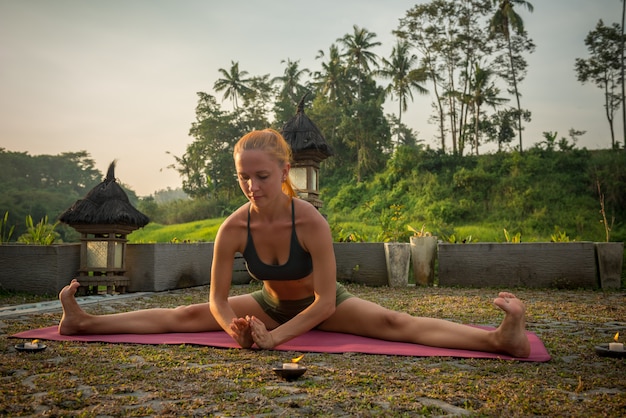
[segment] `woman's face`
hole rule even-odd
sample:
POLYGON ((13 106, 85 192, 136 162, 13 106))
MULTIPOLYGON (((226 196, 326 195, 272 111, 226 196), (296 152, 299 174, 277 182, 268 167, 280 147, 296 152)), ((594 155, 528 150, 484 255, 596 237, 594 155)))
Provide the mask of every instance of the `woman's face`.
POLYGON ((283 179, 289 174, 289 164, 280 164, 266 152, 261 150, 245 150, 235 155, 235 165, 239 183, 241 189, 246 196, 253 204, 257 205, 272 201, 282 194, 282 185, 283 179))

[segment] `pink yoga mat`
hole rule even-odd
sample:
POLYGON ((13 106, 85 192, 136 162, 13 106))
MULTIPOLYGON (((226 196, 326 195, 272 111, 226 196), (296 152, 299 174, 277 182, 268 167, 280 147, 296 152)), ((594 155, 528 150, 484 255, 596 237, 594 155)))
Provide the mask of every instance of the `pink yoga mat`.
MULTIPOLYGON (((432 356, 513 360, 536 362, 548 362, 551 358, 540 338, 532 332, 527 332, 531 347, 531 352, 529 358, 517 358, 506 355, 475 351, 432 347, 415 344, 380 340, 348 334, 312 330, 277 347, 276 350, 287 351, 335 353, 344 353, 349 352, 370 354, 412 356, 425 357, 432 356)), ((58 334, 57 326, 49 327, 21 332, 11 336, 17 338, 62 341, 95 342, 137 344, 187 344, 225 348, 240 348, 224 331, 193 333, 138 334, 93 335, 65 336, 58 334)))

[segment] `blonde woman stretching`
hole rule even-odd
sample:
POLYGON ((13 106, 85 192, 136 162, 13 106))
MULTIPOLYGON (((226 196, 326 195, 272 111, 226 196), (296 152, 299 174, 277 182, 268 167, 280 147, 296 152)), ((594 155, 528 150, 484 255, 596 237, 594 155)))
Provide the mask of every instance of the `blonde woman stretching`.
POLYGON ((271 349, 313 329, 346 333, 386 340, 407 342, 432 346, 502 353, 518 357, 527 357, 531 349, 525 331, 525 306, 513 294, 502 291, 493 303, 505 312, 504 320, 496 330, 485 330, 435 318, 417 317, 388 309, 350 294, 336 279, 336 265, 331 234, 327 220, 308 202, 297 198, 289 178, 291 150, 279 132, 267 129, 248 133, 237 142, 234 149, 234 161, 240 188, 249 201, 229 216, 220 227, 215 242, 211 278, 209 302, 170 309, 159 308, 105 315, 91 315, 81 310, 74 297, 80 283, 73 281, 59 293, 64 313, 58 328, 61 334, 160 333, 225 330, 242 348, 256 347, 271 349), (263 282, 263 289, 249 294, 229 297, 234 257, 238 252, 244 255, 250 275, 263 282))

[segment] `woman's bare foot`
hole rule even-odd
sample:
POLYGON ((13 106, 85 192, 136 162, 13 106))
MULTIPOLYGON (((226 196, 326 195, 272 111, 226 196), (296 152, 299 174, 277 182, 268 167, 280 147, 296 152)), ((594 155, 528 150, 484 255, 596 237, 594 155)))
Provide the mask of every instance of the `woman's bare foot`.
POLYGON ((505 312, 505 317, 495 333, 496 343, 501 351, 505 352, 515 357, 524 358, 530 356, 530 345, 525 328, 525 306, 513 293, 501 292, 493 303, 505 312))
POLYGON ((80 285, 80 284, 75 278, 71 283, 63 288, 59 293, 59 297, 63 310, 63 315, 58 327, 59 334, 64 335, 73 335, 81 332, 81 319, 86 317, 87 315, 79 306, 75 298, 76 292, 80 285))

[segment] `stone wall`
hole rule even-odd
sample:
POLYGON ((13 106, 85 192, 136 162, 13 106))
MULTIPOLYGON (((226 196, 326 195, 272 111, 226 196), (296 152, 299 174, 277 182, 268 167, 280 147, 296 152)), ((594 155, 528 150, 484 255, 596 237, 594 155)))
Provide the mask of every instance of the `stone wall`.
POLYGON ((599 264, 595 247, 604 243, 582 242, 564 242, 562 243, 485 243, 455 244, 439 243, 438 250, 439 272, 439 286, 485 287, 495 287, 512 288, 516 287, 539 288, 592 288, 620 288, 621 264, 623 243, 614 243, 622 249, 617 253, 618 266, 614 264, 613 269, 618 268, 617 273, 612 273, 610 280, 599 276, 599 264))
MULTIPOLYGON (((566 243, 536 243, 506 244, 502 243, 438 244, 438 286, 488 287, 581 288, 615 289, 621 286, 623 246, 611 248, 610 253, 617 254, 606 260, 599 260, 606 249, 598 250, 600 243, 584 242, 566 243)), ((176 244, 165 243, 161 244, 127 244, 125 275, 131 280, 128 291, 159 291, 210 284, 213 243, 190 243, 176 244)), ((21 291, 38 294, 56 294, 77 275, 80 264, 80 244, 65 244, 46 246, 7 244, 0 246, 0 289, 21 291)), ((338 281, 359 283, 369 286, 387 286, 388 280, 384 243, 334 243, 337 265, 337 277, 338 281)), ((235 258, 233 270, 233 284, 244 284, 251 280, 247 272, 242 257, 235 258)))
MULTIPOLYGON (((128 244, 126 262, 127 270, 126 275, 131 278, 131 284, 128 291, 159 291, 204 285, 208 285, 210 282, 214 243, 195 243, 173 244, 164 243, 150 244, 128 244)), ((249 282, 251 278, 247 272, 242 257, 238 254, 234 262, 232 279, 234 284, 244 284, 249 282)))
POLYGON ((337 267, 337 280, 344 282, 353 282, 371 286, 383 286, 388 284, 387 272, 384 243, 334 243, 334 249, 337 267))
POLYGON ((4 290, 20 291, 43 295, 53 295, 57 293, 77 275, 80 263, 80 244, 42 245, 8 244, 1 244, 0 249, 0 288, 4 290))

